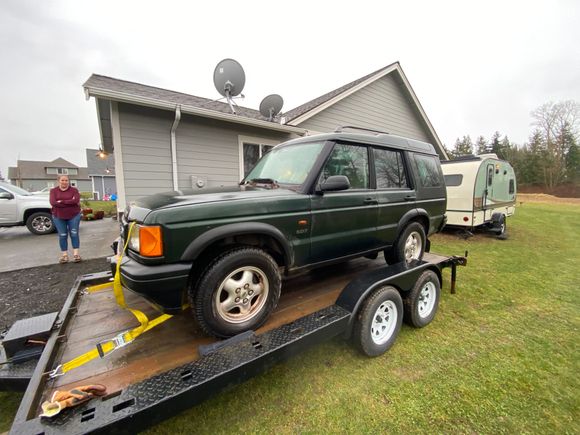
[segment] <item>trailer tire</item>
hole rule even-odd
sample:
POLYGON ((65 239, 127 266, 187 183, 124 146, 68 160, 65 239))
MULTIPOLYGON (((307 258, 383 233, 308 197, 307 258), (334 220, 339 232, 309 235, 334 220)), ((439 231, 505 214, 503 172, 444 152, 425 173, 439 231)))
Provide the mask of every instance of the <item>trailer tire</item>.
POLYGON ((426 245, 426 237, 424 227, 418 222, 412 222, 408 225, 407 225, 401 233, 392 247, 384 251, 385 260, 390 264, 406 261, 408 263, 414 259, 419 260, 423 257, 426 245))
POLYGON ((504 236, 507 230, 507 224, 506 217, 503 213, 499 218, 497 223, 495 226, 494 231, 497 236, 504 236))
POLYGON ((437 275, 433 270, 428 270, 422 273, 409 293, 404 299, 404 319, 406 323, 416 328, 421 328, 427 326, 434 318, 437 311, 440 298, 440 283, 437 275))
POLYGON ((52 216, 49 212, 35 212, 30 215, 26 221, 26 225, 29 231, 33 234, 37 235, 41 235, 50 234, 56 231, 56 230, 52 216))
POLYGON ((391 286, 386 286, 376 290, 364 301, 355 321, 353 337, 354 342, 365 355, 372 357, 378 356, 390 349, 395 342, 401 328, 403 316, 403 301, 397 289, 391 286))
POLYGON ((220 337, 229 337, 248 330, 255 330, 264 323, 276 306, 280 297, 281 285, 281 279, 277 264, 271 256, 261 249, 250 247, 242 247, 229 250, 221 255, 208 265, 190 294, 190 301, 193 307, 193 314, 199 325, 206 333, 220 337))

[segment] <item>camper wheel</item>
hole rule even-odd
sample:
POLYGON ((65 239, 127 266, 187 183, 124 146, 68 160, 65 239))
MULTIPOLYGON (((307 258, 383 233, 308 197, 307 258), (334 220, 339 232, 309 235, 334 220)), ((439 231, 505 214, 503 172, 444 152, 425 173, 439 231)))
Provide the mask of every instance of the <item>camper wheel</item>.
POLYGON ((506 216, 503 214, 498 215, 500 216, 494 217, 493 222, 493 230, 498 236, 502 236, 506 233, 507 229, 507 227, 506 216))

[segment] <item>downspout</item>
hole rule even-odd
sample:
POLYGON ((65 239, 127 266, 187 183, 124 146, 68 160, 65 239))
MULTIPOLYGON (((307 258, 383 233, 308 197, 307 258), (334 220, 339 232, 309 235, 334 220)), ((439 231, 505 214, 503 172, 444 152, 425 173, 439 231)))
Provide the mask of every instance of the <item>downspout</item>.
POLYGON ((176 130, 179 124, 181 117, 181 110, 179 104, 175 110, 175 118, 173 124, 171 128, 170 142, 171 146, 172 170, 173 176, 173 188, 176 192, 178 189, 178 179, 177 164, 176 141, 176 130))

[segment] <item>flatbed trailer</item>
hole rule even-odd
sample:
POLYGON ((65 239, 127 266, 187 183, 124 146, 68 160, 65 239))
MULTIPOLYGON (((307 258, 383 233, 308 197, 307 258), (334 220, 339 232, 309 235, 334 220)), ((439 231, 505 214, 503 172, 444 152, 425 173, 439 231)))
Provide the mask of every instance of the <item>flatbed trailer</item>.
MULTIPOLYGON (((422 260, 388 266, 364 259, 302 273, 284 281, 281 301, 267 323, 258 330, 220 341, 195 330, 191 317, 186 315, 175 316, 127 345, 61 376, 52 378, 50 374, 59 365, 94 348, 97 343, 115 336, 138 325, 134 316, 117 305, 112 289, 93 293, 83 291, 87 286, 110 282, 112 278, 110 271, 78 277, 50 332, 39 360, 0 366, 0 388, 26 388, 10 434, 95 433, 134 433, 166 419, 202 401, 227 387, 241 383, 314 344, 339 336, 349 339, 357 329, 366 301, 386 286, 392 286, 404 296, 409 294, 419 278, 431 269, 442 285, 442 268, 451 267, 451 293, 455 292, 456 266, 466 264, 466 257, 448 256, 426 253, 422 260), (107 395, 64 410, 53 418, 39 418, 42 401, 47 400, 55 390, 68 390, 78 385, 101 384, 107 386, 107 395)), ((143 298, 125 291, 128 306, 142 310, 148 316, 154 317, 156 312, 143 298)))

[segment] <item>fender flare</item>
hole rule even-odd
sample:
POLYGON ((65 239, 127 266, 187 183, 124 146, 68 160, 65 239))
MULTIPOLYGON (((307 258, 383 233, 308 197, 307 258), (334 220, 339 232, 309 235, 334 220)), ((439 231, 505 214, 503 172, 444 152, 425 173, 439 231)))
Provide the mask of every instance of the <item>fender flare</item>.
POLYGON ((251 222, 249 223, 242 223, 228 224, 210 229, 193 240, 185 250, 181 257, 181 261, 193 261, 209 246, 217 241, 227 237, 249 234, 264 235, 271 237, 279 243, 283 250, 286 268, 293 263, 293 252, 291 247, 283 233, 277 228, 268 224, 257 222, 251 222))
POLYGON ((428 223, 428 226, 425 230, 426 236, 429 232, 430 221, 427 211, 421 208, 415 208, 405 213, 399 221, 397 228, 397 234, 401 234, 405 226, 412 220, 417 217, 425 217, 428 223))

